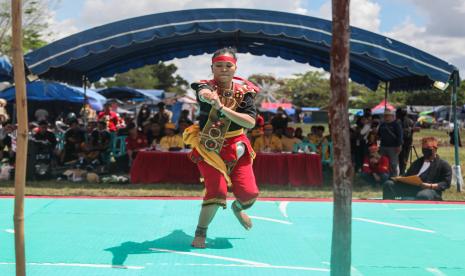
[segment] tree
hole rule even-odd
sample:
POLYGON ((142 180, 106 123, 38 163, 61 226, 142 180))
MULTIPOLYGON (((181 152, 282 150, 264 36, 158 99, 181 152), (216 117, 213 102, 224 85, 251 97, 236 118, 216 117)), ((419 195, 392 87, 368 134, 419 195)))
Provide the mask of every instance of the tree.
POLYGON ((161 62, 154 65, 149 65, 120 74, 116 74, 114 78, 108 79, 103 83, 102 82, 94 84, 97 87, 101 87, 105 86, 109 87, 116 86, 126 86, 141 89, 160 89, 169 92, 173 92, 177 94, 185 94, 189 83, 179 75, 175 74, 178 68, 173 64, 166 65, 165 63, 161 62))
POLYGON ((316 71, 309 71, 303 74, 296 74, 294 78, 287 79, 279 93, 288 99, 292 99, 292 103, 297 106, 309 106, 324 107, 328 106, 330 99, 330 87, 328 79, 324 78, 324 74, 320 72, 316 71))
POLYGON ((332 137, 334 157, 333 172, 333 195, 334 199, 333 208, 333 223, 331 253, 331 275, 337 276, 350 275, 351 267, 351 235, 352 231, 351 227, 352 213, 352 178, 353 172, 350 149, 349 132, 348 100, 349 96, 349 59, 350 49, 349 40, 350 36, 349 13, 350 0, 332 0, 332 37, 331 54, 330 58, 331 62, 331 75, 330 79, 331 87, 331 103, 329 107, 330 123, 330 128, 332 137))
MULTIPOLYGON (((48 19, 49 21, 49 14, 43 11, 48 11, 50 7, 56 6, 60 1, 58 0, 22 0, 23 20, 23 49, 25 52, 39 48, 47 44, 46 39, 53 33, 48 30, 49 26, 48 19)), ((0 54, 10 56, 12 36, 11 31, 11 0, 0 0, 0 54)))

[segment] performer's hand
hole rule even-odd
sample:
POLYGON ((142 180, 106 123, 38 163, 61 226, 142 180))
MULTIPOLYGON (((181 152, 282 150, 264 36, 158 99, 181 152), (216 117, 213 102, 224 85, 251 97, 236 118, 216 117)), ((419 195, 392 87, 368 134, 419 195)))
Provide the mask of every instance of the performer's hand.
POLYGON ((211 90, 207 89, 203 89, 199 91, 199 94, 201 98, 209 103, 211 103, 211 98, 212 98, 214 94, 211 90))
POLYGON ((219 109, 222 105, 221 100, 220 102, 219 96, 215 93, 214 92, 211 98, 211 102, 212 106, 216 109, 219 109))

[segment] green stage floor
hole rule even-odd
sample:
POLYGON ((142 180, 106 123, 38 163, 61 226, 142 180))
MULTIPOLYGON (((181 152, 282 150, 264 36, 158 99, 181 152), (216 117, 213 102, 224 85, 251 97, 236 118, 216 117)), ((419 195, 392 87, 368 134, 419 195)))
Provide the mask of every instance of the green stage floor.
MULTIPOLYGON (((43 198, 27 198, 25 212, 27 271, 28 275, 181 275, 329 275, 332 202, 274 201, 259 201, 249 213, 254 217, 254 229, 245 232, 236 220, 230 209, 219 211, 209 230, 208 249, 192 249, 190 245, 200 206, 200 200, 65 199, 43 198)), ((465 205, 450 204, 362 203, 355 202, 353 206, 353 232, 352 275, 465 275, 465 205)), ((13 198, 0 198, 0 275, 14 275, 13 198)))

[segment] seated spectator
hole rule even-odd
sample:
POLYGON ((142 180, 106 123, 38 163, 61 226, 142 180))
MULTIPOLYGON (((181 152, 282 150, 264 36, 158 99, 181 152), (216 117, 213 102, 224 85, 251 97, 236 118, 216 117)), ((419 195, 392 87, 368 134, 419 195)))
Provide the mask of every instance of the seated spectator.
POLYGON ((295 129, 294 136, 294 137, 300 139, 302 141, 303 141, 305 137, 303 136, 303 132, 302 128, 298 127, 295 129))
POLYGON ((9 120, 9 116, 6 109, 7 101, 4 99, 0 99, 0 123, 2 123, 2 124, 8 121, 9 120))
POLYGON ((37 109, 34 114, 34 116, 36 120, 37 121, 48 120, 49 114, 47 110, 43 109, 37 109))
POLYGON ((250 131, 248 131, 247 136, 252 146, 255 142, 257 138, 263 135, 263 128, 257 127, 256 127, 250 131))
POLYGON ((154 122, 155 123, 151 123, 151 127, 147 132, 147 138, 149 145, 151 145, 155 148, 157 144, 160 144, 160 142, 163 136, 162 128, 158 123, 154 122))
POLYGON ((160 126, 164 126, 167 123, 171 122, 172 114, 172 112, 166 109, 166 104, 162 102, 161 102, 157 104, 159 110, 151 119, 152 123, 155 122, 159 124, 160 126))
POLYGON ((111 138, 111 134, 107 129, 107 123, 103 120, 98 122, 97 128, 92 131, 89 137, 87 147, 88 152, 86 157, 89 163, 97 164, 97 160, 101 164, 105 163, 108 156, 108 153, 110 149, 111 138))
POLYGON ((148 142, 146 137, 143 133, 139 132, 136 126, 135 125, 131 125, 129 130, 129 134, 127 138, 126 139, 126 148, 130 163, 132 165, 132 161, 136 158, 137 154, 139 151, 148 147, 148 142))
POLYGON ((397 181, 389 180, 384 183, 383 188, 383 199, 410 198, 414 198, 420 200, 442 200, 442 192, 450 187, 452 175, 452 171, 450 166, 447 162, 443 160, 437 155, 438 141, 435 137, 426 137, 422 139, 422 150, 423 156, 413 162, 411 166, 407 171, 405 176, 412 176, 417 175, 422 181, 420 186, 409 185, 397 181))
POLYGON ((176 126, 172 123, 169 123, 165 124, 165 136, 161 139, 160 144, 160 148, 165 151, 178 151, 185 147, 184 146, 183 140, 181 136, 175 134, 176 130, 176 126))
POLYGON ((80 115, 84 122, 94 121, 97 119, 97 115, 96 111, 92 108, 88 102, 86 102, 80 112, 80 115))
POLYGON ((179 121, 178 126, 177 132, 181 137, 185 129, 187 129, 190 125, 191 127, 192 123, 190 123, 187 121, 179 121))
POLYGON ((321 135, 319 135, 319 126, 313 126, 311 127, 311 131, 308 135, 308 141, 316 146, 320 145, 320 144, 322 141, 323 136, 321 135))
POLYGON ((190 120, 189 115, 189 110, 182 110, 180 116, 178 120, 178 126, 182 123, 188 124, 186 125, 189 126, 193 124, 192 120, 190 120))
POLYGON ((0 142, 1 149, 0 151, 1 155, 1 159, 7 158, 9 160, 10 164, 14 164, 15 160, 15 153, 16 147, 15 149, 16 137, 16 129, 15 125, 9 124, 7 122, 3 128, 2 135, 0 142))
POLYGON ((274 133, 280 137, 284 134, 285 129, 287 128, 288 124, 291 120, 284 109, 282 107, 278 107, 276 113, 271 120, 271 124, 273 127, 274 133))
POLYGON ((373 120, 371 123, 371 128, 367 136, 367 140, 366 138, 367 144, 372 144, 377 143, 379 139, 378 134, 378 132, 379 120, 373 120))
POLYGON ((368 147, 369 152, 367 156, 365 156, 363 162, 361 175, 364 180, 369 183, 376 188, 377 184, 382 185, 388 179, 390 175, 389 164, 389 160, 387 156, 383 156, 379 154, 379 149, 377 144, 373 144, 368 147))
POLYGON ((107 124, 107 127, 110 132, 116 132, 118 128, 120 121, 119 117, 117 113, 113 111, 111 111, 111 104, 107 103, 104 107, 104 110, 98 114, 98 121, 104 120, 107 124))
POLYGON ((264 126, 264 131, 263 135, 262 135, 255 140, 253 147, 254 151, 259 152, 281 152, 282 150, 282 143, 280 139, 277 135, 273 134, 273 126, 270 124, 268 124, 264 126))
POLYGON ((33 136, 36 141, 38 141, 42 142, 43 146, 42 145, 40 150, 48 151, 51 155, 52 155, 57 143, 57 141, 56 137, 54 133, 48 130, 48 126, 49 126, 48 122, 44 120, 43 120, 39 122, 39 126, 36 133, 33 136))
POLYGON ((82 129, 80 127, 77 119, 70 119, 69 122, 70 128, 66 132, 64 138, 64 152, 62 156, 62 161, 65 162, 76 160, 79 158, 79 154, 83 152, 83 148, 85 140, 85 131, 82 129))
POLYGON ((294 146, 302 142, 301 140, 295 137, 294 136, 294 128, 290 127, 288 127, 285 132, 283 138, 282 136, 281 140, 283 147, 283 151, 286 152, 291 152, 294 150, 294 146))
POLYGON ((143 104, 137 116, 137 126, 140 128, 142 128, 143 123, 147 121, 151 116, 151 111, 147 104, 143 104))

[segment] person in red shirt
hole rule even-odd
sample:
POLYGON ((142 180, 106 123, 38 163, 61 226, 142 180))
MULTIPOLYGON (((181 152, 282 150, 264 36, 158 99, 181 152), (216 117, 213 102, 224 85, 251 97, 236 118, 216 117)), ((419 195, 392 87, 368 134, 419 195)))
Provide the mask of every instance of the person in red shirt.
POLYGON ((131 164, 134 159, 139 151, 148 147, 148 142, 146 136, 142 133, 138 131, 137 127, 134 124, 129 130, 129 134, 127 138, 126 139, 126 148, 130 163, 131 164))
POLYGON ((111 132, 115 132, 117 131, 119 122, 120 122, 119 117, 117 113, 113 111, 111 111, 111 106, 110 104, 106 104, 103 111, 98 114, 98 121, 99 121, 103 120, 107 122, 107 129, 111 132))
POLYGON ((373 144, 369 146, 369 154, 364 157, 362 169, 362 177, 365 181, 369 183, 374 187, 378 185, 382 185, 389 178, 390 174, 389 159, 387 156, 379 154, 379 149, 377 144, 373 144))

